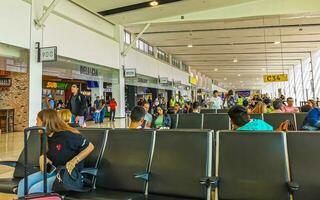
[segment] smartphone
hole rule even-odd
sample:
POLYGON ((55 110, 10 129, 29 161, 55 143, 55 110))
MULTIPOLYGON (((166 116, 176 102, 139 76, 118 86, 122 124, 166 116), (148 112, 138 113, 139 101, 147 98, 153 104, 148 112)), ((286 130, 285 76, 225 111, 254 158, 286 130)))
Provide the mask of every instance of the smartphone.
POLYGON ((49 174, 53 173, 56 169, 57 168, 53 165, 49 163, 47 163, 47 173, 49 174))

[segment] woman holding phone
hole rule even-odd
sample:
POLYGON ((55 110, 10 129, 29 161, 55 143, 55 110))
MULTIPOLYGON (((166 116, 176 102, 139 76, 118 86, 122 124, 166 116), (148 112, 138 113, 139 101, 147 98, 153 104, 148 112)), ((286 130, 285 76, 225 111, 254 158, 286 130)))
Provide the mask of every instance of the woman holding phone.
MULTIPOLYGON (((43 175, 44 167, 47 167, 48 171, 47 182, 48 192, 52 192, 52 187, 54 182, 56 178, 56 172, 54 169, 59 166, 65 166, 70 175, 74 169, 81 171, 84 166, 84 159, 92 152, 94 148, 93 144, 86 140, 80 133, 77 129, 71 127, 66 123, 58 116, 57 111, 50 109, 46 109, 39 112, 37 116, 37 126, 46 127, 48 135, 47 145, 48 149, 46 153, 47 157, 47 164, 48 165, 44 166, 44 157, 42 154, 39 159, 40 168, 40 172, 35 173, 28 176, 28 182, 29 194, 43 192, 43 175)), ((18 188, 18 197, 24 196, 24 180, 20 180, 18 188)))

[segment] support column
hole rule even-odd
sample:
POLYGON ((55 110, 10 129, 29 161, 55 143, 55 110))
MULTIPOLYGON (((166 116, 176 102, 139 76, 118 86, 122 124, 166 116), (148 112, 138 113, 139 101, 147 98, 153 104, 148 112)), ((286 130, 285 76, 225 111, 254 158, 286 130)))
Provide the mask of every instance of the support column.
POLYGON ((315 89, 314 73, 313 66, 313 61, 312 52, 309 53, 310 57, 311 72, 312 79, 311 80, 311 88, 313 96, 313 100, 316 100, 315 89))
POLYGON ((42 99, 42 63, 37 62, 38 51, 36 48, 36 42, 40 42, 40 46, 42 46, 43 40, 42 33, 43 35, 43 29, 37 29, 35 25, 34 20, 41 16, 43 11, 43 6, 44 0, 32 0, 31 5, 31 10, 30 43, 30 47, 29 70, 29 126, 33 126, 36 125, 36 117, 38 112, 41 111, 42 99))
POLYGON ((113 97, 117 101, 118 107, 117 105, 116 116, 118 118, 124 118, 125 116, 125 87, 124 70, 123 71, 125 64, 125 56, 120 53, 124 51, 124 40, 123 42, 124 34, 124 29, 121 25, 117 26, 117 34, 118 38, 116 38, 119 43, 119 56, 120 54, 119 63, 119 67, 118 82, 112 84, 112 91, 113 97))
POLYGON ((307 101, 305 91, 304 79, 303 74, 303 62, 304 61, 300 60, 300 65, 301 75, 300 73, 301 77, 302 83, 303 99, 305 101, 307 101))

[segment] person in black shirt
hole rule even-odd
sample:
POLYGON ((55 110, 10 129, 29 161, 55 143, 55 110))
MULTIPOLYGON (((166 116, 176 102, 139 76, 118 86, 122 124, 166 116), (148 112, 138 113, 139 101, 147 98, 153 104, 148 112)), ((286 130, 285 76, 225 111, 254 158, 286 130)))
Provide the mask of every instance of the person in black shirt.
MULTIPOLYGON (((46 127, 48 135, 48 140, 47 144, 48 148, 47 152, 47 163, 48 163, 56 167, 65 166, 70 175, 74 169, 81 171, 84 166, 84 159, 93 151, 94 147, 87 139, 83 137, 77 129, 71 127, 66 123, 58 116, 57 111, 50 109, 46 109, 38 113, 37 118, 37 126, 46 127)), ((42 172, 44 168, 44 157, 42 154, 39 159, 40 168, 40 172, 35 173, 28 176, 28 182, 29 194, 34 193, 43 192, 43 177, 42 172)), ((49 193, 52 192, 52 187, 54 182, 56 178, 56 172, 55 171, 48 173, 47 183, 49 193)), ((24 194, 24 180, 20 180, 18 188, 18 197, 22 197, 24 194)))
POLYGON ((82 128, 85 124, 85 115, 87 111, 87 101, 85 96, 79 92, 79 89, 77 85, 75 84, 73 84, 71 88, 72 95, 69 101, 69 108, 72 113, 72 118, 71 123, 78 123, 82 128))

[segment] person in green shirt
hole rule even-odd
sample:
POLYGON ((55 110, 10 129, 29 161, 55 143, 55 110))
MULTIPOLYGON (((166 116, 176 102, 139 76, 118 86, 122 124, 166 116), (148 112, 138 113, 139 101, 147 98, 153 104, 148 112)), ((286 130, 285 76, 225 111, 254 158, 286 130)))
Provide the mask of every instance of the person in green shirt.
POLYGON ((273 131, 273 127, 267 123, 262 120, 256 119, 250 119, 250 117, 246 108, 242 106, 236 105, 237 106, 233 106, 228 112, 228 114, 231 119, 233 130, 240 131, 273 131))
POLYGON ((169 102, 170 108, 173 108, 176 102, 175 98, 176 97, 172 96, 169 102))
POLYGON ((242 106, 243 106, 243 104, 244 98, 240 95, 239 95, 236 101, 236 104, 242 106))
POLYGON ((170 128, 171 126, 171 117, 167 114, 165 109, 163 107, 159 106, 157 108, 157 113, 154 118, 153 123, 153 127, 158 129, 161 128, 170 128))

